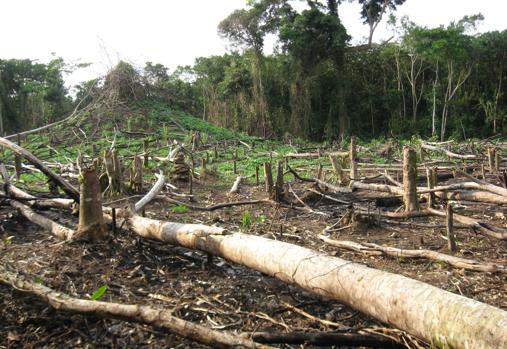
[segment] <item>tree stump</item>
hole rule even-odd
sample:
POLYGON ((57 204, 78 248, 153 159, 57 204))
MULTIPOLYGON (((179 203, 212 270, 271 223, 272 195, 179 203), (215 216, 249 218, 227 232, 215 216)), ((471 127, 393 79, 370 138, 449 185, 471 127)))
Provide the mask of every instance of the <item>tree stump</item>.
POLYGON ((416 154, 415 150, 409 147, 404 147, 403 152, 403 191, 404 189, 403 199, 405 207, 405 212, 410 212, 418 210, 417 189, 417 163, 416 154))
POLYGON ((107 226, 104 222, 102 208, 102 195, 100 190, 100 186, 97 174, 95 168, 89 168, 83 169, 81 173, 80 184, 80 194, 79 217, 79 221, 77 235, 80 238, 89 238, 93 240, 103 239, 107 237, 107 226))

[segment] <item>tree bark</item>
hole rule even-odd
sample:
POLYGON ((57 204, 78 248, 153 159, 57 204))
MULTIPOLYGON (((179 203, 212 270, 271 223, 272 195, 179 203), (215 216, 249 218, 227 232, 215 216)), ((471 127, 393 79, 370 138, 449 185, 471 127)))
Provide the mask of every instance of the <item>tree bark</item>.
POLYGON ((416 153, 414 149, 408 147, 404 147, 403 152, 403 199, 405 207, 405 211, 409 212, 418 210, 417 185, 417 172, 416 153))
POLYGON ((225 235, 224 229, 199 225, 171 223, 133 216, 126 220, 131 229, 141 236, 193 249, 198 249, 234 262, 289 283, 298 285, 305 289, 328 298, 335 299, 379 320, 406 331, 440 348, 500 348, 507 347, 507 312, 489 305, 448 292, 427 284, 395 274, 391 274, 295 245, 260 237, 237 233, 225 235))
POLYGON ((81 196, 79 210, 79 216, 78 233, 79 237, 89 237, 93 240, 100 240, 105 238, 107 234, 107 227, 104 222, 102 208, 102 195, 100 189, 100 185, 95 168, 87 168, 82 170, 81 175, 81 181, 80 192, 81 196))

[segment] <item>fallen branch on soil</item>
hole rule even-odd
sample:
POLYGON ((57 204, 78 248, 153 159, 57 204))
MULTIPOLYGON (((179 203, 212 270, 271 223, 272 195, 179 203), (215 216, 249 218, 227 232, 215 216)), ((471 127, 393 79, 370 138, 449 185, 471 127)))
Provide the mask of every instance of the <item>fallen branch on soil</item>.
POLYGON ((282 344, 301 345, 328 346, 334 346, 384 348, 401 349, 407 347, 387 337, 381 335, 366 333, 360 331, 355 333, 337 332, 298 332, 278 333, 260 332, 244 335, 248 338, 252 338, 255 342, 267 344, 282 344))
POLYGON ((282 306, 299 314, 311 320, 319 323, 322 325, 329 327, 334 327, 338 329, 349 329, 349 327, 342 324, 327 320, 318 318, 312 315, 301 309, 294 306, 289 303, 282 301, 282 306))
POLYGON ((0 281, 12 287, 17 290, 21 290, 37 297, 59 310, 83 314, 90 314, 105 318, 118 318, 123 320, 145 324, 161 329, 167 330, 172 333, 206 345, 218 348, 270 348, 256 343, 250 340, 225 332, 216 331, 172 316, 170 311, 153 308, 148 306, 123 304, 80 299, 71 297, 61 292, 53 290, 43 285, 25 280, 18 275, 7 271, 0 265, 0 281))
MULTIPOLYGON (((507 240, 507 230, 503 228, 492 226, 486 223, 476 220, 472 218, 456 214, 454 214, 453 217, 456 222, 467 225, 467 226, 475 231, 487 236, 502 240, 507 240)), ((446 213, 442 211, 430 208, 427 208, 426 211, 436 216, 445 217, 446 213)))
POLYGON ((200 225, 171 223, 134 216, 127 219, 127 224, 132 230, 141 236, 192 249, 197 249, 274 277, 331 299, 335 299, 379 320, 392 325, 441 348, 496 348, 507 347, 507 312, 498 308, 448 292, 422 282, 399 275, 374 269, 299 246, 283 242, 240 233, 225 234, 225 229, 200 225))
POLYGON ((134 205, 134 212, 138 212, 142 210, 146 205, 156 197, 163 188, 164 186, 165 181, 165 177, 162 173, 157 176, 158 178, 156 183, 155 184, 145 196, 134 205))
POLYGON ((242 201, 225 203, 221 203, 209 206, 204 207, 202 206, 198 206, 187 203, 173 199, 168 197, 163 197, 161 200, 178 205, 182 205, 188 207, 189 209, 201 211, 213 211, 224 208, 229 207, 248 205, 253 205, 263 203, 273 203, 269 200, 265 199, 260 200, 242 201))
POLYGON ((350 205, 353 203, 351 202, 350 202, 334 198, 334 197, 327 195, 324 194, 316 190, 312 189, 308 189, 308 191, 312 192, 321 196, 325 199, 330 200, 337 203, 345 205, 350 205))
MULTIPOLYGON (((435 193, 437 197, 448 199, 475 201, 481 202, 501 204, 507 204, 507 189, 506 191, 506 196, 497 194, 504 188, 496 187, 492 185, 487 186, 472 182, 466 182, 464 183, 460 183, 437 187, 429 189, 422 187, 418 187, 417 194, 435 193), (471 192, 461 191, 454 193, 447 193, 450 191, 461 190, 459 189, 472 190, 471 192)), ((374 191, 385 192, 395 195, 403 195, 403 190, 401 187, 397 186, 382 184, 377 184, 365 183, 354 181, 351 187, 353 189, 358 189, 374 191)))
POLYGON ((490 263, 483 263, 475 260, 456 257, 444 254, 436 251, 426 250, 408 250, 385 246, 381 246, 373 243, 359 243, 351 241, 335 240, 320 234, 319 239, 332 246, 369 255, 385 255, 395 257, 420 258, 424 258, 440 262, 444 262, 456 268, 475 271, 497 273, 507 273, 507 268, 501 265, 490 263))
POLYGON ((484 158, 483 157, 471 154, 465 154, 467 155, 459 154, 455 153, 448 150, 431 145, 423 143, 422 142, 421 147, 421 148, 425 149, 439 152, 445 154, 451 158, 455 158, 465 160, 481 160, 484 158))
MULTIPOLYGON (((453 214, 453 221, 463 224, 474 231, 482 234, 486 236, 502 240, 507 240, 507 231, 506 229, 490 225, 472 218, 456 214, 453 214)), ((433 216, 446 217, 446 212, 435 209, 427 208, 424 210, 409 212, 390 212, 386 211, 377 213, 375 214, 382 217, 395 218, 399 219, 433 216)), ((367 210, 357 210, 362 213, 368 213, 367 210)))
POLYGON ((41 171, 63 189, 63 191, 69 195, 73 199, 77 202, 79 202, 79 191, 67 182, 61 177, 52 171, 47 167, 38 159, 31 153, 25 149, 10 141, 4 138, 0 138, 0 146, 7 148, 11 150, 15 153, 23 157, 41 171))
POLYGON ((349 156, 349 152, 333 152, 323 151, 325 152, 315 153, 289 153, 285 155, 285 157, 290 158, 315 158, 332 155, 333 156, 341 157, 345 157, 349 156))
POLYGON ((14 200, 10 200, 10 205, 30 221, 35 224, 49 231, 53 234, 59 238, 63 240, 70 240, 75 236, 75 231, 71 229, 57 223, 33 211, 30 207, 19 202, 14 200))
POLYGON ((476 183, 480 184, 483 188, 488 188, 487 191, 500 195, 507 196, 507 189, 497 186, 482 180, 480 180, 463 171, 459 170, 455 173, 462 175, 476 183))
POLYGON ((298 174, 289 166, 288 165, 288 169, 295 177, 295 178, 301 181, 306 182, 316 183, 323 186, 328 188, 329 189, 333 192, 337 193, 350 192, 350 188, 339 187, 323 181, 317 178, 304 178, 302 177, 298 174))
MULTIPOLYGON (((13 198, 17 200, 22 201, 31 206, 41 208, 52 208, 69 209, 73 209, 75 201, 73 199, 55 198, 38 198, 34 196, 27 193, 8 182, 9 178, 2 173, 2 178, 3 176, 5 182, 4 187, 7 191, 7 193, 1 193, 7 198, 13 198)), ((0 164, 0 167, 4 165, 0 164)))

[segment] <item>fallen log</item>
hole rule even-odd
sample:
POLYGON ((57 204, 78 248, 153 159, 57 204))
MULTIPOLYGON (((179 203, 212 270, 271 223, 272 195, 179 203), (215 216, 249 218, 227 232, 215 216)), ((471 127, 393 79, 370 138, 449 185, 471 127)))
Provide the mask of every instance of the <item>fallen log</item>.
POLYGON ((465 172, 458 170, 457 173, 464 176, 469 179, 478 184, 483 188, 488 188, 486 189, 481 189, 499 195, 507 196, 507 189, 497 186, 482 180, 480 180, 472 176, 465 172))
POLYGON ((337 300, 379 320, 392 325, 426 341, 439 348, 500 348, 507 347, 507 311, 467 298, 403 276, 378 270, 302 247, 279 241, 238 233, 229 234, 222 228, 197 225, 164 222, 136 216, 127 218, 127 225, 135 232, 144 237, 192 249, 197 249, 296 285, 325 297, 337 300))
POLYGON ((481 160, 484 158, 481 156, 479 156, 471 154, 458 154, 450 151, 446 149, 441 148, 431 145, 423 143, 421 143, 421 148, 438 152, 442 153, 452 158, 460 159, 465 160, 481 160))
POLYGON ((15 273, 9 272, 0 265, 0 282, 9 285, 17 290, 21 290, 39 298, 57 310, 97 316, 105 318, 117 318, 131 322, 141 323, 165 330, 182 337, 216 348, 271 348, 260 344, 256 344, 251 340, 239 337, 229 333, 217 331, 183 320, 172 315, 170 311, 158 309, 152 307, 134 304, 123 304, 75 298, 37 283, 25 280, 15 273))
POLYGON ((373 191, 386 192, 395 195, 403 195, 404 191, 402 187, 395 186, 382 184, 377 184, 363 183, 358 181, 354 181, 351 185, 352 190, 356 189, 369 190, 373 191))
POLYGON ((502 205, 507 205, 507 197, 481 191, 467 190, 458 190, 460 191, 446 192, 436 192, 435 195, 441 199, 447 200, 464 201, 471 201, 487 203, 502 205))
MULTIPOLYGON (((483 222, 478 221, 472 218, 456 214, 453 214, 454 221, 459 223, 464 224, 475 231, 487 236, 502 240, 507 240, 507 230, 503 228, 495 227, 483 222)), ((430 208, 427 208, 426 211, 433 215, 444 217, 446 216, 446 213, 442 211, 430 208)))
POLYGON ((258 204, 263 203, 267 203, 272 204, 271 200, 264 199, 260 200, 244 201, 221 203, 209 206, 198 206, 187 203, 167 197, 163 197, 161 200, 178 205, 182 205, 188 207, 189 209, 201 211, 213 211, 224 208, 229 207, 258 204))
POLYGON ((324 151, 326 152, 314 153, 289 153, 285 155, 285 157, 290 158, 317 158, 325 156, 330 156, 345 157, 349 156, 349 152, 330 152, 324 151))
POLYGON ((63 178, 52 171, 47 167, 37 158, 31 153, 25 149, 10 141, 4 138, 0 137, 0 146, 7 148, 14 152, 16 154, 23 157, 41 171, 48 177, 61 187, 64 192, 77 202, 79 202, 79 191, 63 179, 63 178))
POLYGON ((497 273, 507 273, 507 267, 492 263, 483 263, 475 260, 462 258, 457 257, 430 250, 410 250, 378 245, 373 243, 359 243, 351 241, 335 240, 320 234, 319 239, 332 246, 368 255, 385 255, 395 257, 418 258, 423 258, 446 263, 456 268, 475 271, 497 273))
POLYGON ((349 188, 341 187, 336 186, 321 180, 317 178, 304 178, 302 177, 298 174, 289 166, 288 165, 288 170, 293 174, 295 178, 301 181, 307 182, 316 183, 331 190, 332 192, 337 193, 349 192, 351 191, 349 188))
POLYGON ((7 192, 5 196, 24 201, 24 202, 30 206, 38 208, 50 208, 69 209, 73 209, 75 201, 73 199, 57 198, 38 198, 25 192, 11 184, 7 184, 7 192))
MULTIPOLYGON (((430 189, 422 187, 417 188, 417 194, 435 193, 436 196, 442 199, 446 199, 474 201, 501 204, 507 204, 507 196, 495 194, 491 188, 474 182, 466 182, 464 183, 459 183, 446 186, 441 186, 430 189), (455 191, 457 192, 449 193, 451 191, 455 191)), ((382 184, 362 183, 363 182, 354 181, 351 186, 353 190, 358 189, 383 192, 389 193, 393 195, 403 195, 403 190, 401 187, 397 186, 382 184)))
POLYGON ((63 240, 72 240, 75 234, 75 231, 71 229, 57 223, 33 211, 30 207, 19 202, 15 200, 10 200, 10 205, 30 221, 35 224, 49 231, 53 234, 59 238, 63 240))
POLYGON ((337 332, 298 332, 280 333, 258 332, 249 334, 247 338, 252 338, 255 342, 267 344, 280 344, 303 345, 326 346, 366 347, 377 348, 384 348, 401 349, 407 346, 400 344, 388 337, 377 334, 368 333, 363 331, 359 331, 355 333, 337 332))

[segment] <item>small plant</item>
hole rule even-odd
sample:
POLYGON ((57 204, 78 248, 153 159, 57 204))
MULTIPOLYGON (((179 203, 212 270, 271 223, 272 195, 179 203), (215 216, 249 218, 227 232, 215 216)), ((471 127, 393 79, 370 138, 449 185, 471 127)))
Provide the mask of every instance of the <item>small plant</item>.
POLYGON ((108 285, 104 285, 100 287, 91 295, 91 299, 95 301, 101 298, 105 294, 108 289, 108 285))
POLYGON ((266 215, 262 214, 261 214, 259 215, 258 215, 256 219, 257 223, 261 223, 259 224, 265 223, 265 222, 267 219, 266 215))
POLYGON ((250 228, 250 227, 252 224, 253 218, 252 214, 248 211, 244 211, 242 215, 242 226, 245 228, 250 228))
POLYGON ((179 204, 171 209, 172 213, 179 214, 183 214, 188 212, 189 210, 187 206, 179 204))

